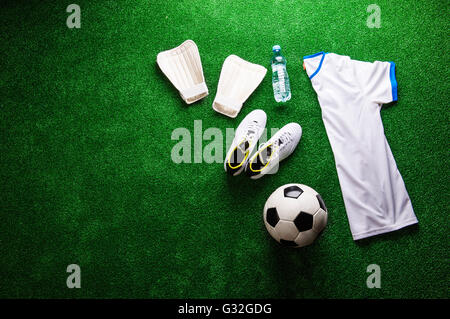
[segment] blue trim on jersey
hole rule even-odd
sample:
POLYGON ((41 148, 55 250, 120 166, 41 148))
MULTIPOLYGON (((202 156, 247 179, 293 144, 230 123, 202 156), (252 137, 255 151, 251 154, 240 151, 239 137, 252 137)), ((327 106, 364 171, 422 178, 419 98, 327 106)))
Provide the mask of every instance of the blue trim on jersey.
POLYGON ((323 51, 310 55, 304 56, 303 59, 313 58, 314 57, 318 56, 325 53, 323 52, 325 51, 323 51))
POLYGON ((322 57, 318 67, 315 71, 309 78, 310 79, 312 79, 320 70, 322 66, 326 53, 323 51, 310 55, 306 56, 303 57, 304 60, 310 58, 316 57, 320 55, 322 55, 322 57))
POLYGON ((398 96, 397 87, 398 86, 395 73, 395 66, 396 66, 394 62, 388 62, 391 64, 390 67, 390 79, 392 90, 392 95, 393 101, 397 101, 398 100, 398 96))

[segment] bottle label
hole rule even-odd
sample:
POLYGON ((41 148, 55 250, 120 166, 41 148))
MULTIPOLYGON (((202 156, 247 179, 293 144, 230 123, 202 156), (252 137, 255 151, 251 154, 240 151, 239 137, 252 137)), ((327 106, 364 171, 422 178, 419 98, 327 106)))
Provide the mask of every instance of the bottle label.
POLYGON ((278 82, 280 93, 284 93, 286 91, 285 84, 285 77, 284 66, 282 65, 276 65, 272 67, 273 71, 273 72, 277 72, 278 80, 278 82))

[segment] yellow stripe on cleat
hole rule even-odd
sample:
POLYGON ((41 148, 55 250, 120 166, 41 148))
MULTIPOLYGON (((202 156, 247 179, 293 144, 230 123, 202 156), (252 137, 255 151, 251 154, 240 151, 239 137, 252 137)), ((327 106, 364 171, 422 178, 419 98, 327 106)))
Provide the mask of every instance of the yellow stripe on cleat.
POLYGON ((261 150, 256 153, 254 157, 250 160, 249 167, 252 172, 257 173, 258 173, 265 169, 270 162, 271 159, 274 153, 274 150, 272 150, 269 158, 264 166, 260 169, 255 170, 252 168, 252 164, 254 160, 254 158, 258 158, 259 154, 264 150, 273 145, 271 144, 269 145, 268 145, 261 150))
MULTIPOLYGON (((245 162, 249 155, 249 151, 247 150, 244 157, 240 163, 240 164, 236 166, 232 166, 230 161, 232 156, 234 155, 238 148, 243 149, 239 147, 243 144, 245 149, 245 144, 246 140, 245 139, 240 143, 235 147, 235 148, 230 154, 230 155, 227 160, 227 163, 230 168, 234 170, 242 166, 244 162, 245 162)), ((249 146, 248 148, 250 148, 249 146)))

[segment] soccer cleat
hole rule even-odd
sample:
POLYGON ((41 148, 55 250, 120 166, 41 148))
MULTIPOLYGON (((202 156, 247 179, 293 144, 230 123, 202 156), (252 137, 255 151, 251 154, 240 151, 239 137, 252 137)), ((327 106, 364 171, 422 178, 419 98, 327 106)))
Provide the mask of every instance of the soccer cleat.
POLYGON ((256 153, 247 161, 246 172, 253 179, 257 179, 267 174, 273 174, 277 172, 279 163, 293 153, 300 140, 302 133, 302 129, 300 125, 296 123, 289 123, 282 128, 277 132, 265 143, 261 145, 256 153))
POLYGON ((233 176, 239 175, 245 168, 246 164, 265 128, 267 117, 266 113, 262 110, 258 109, 249 113, 241 122, 235 132, 235 136, 225 159, 224 166, 226 172, 233 176))

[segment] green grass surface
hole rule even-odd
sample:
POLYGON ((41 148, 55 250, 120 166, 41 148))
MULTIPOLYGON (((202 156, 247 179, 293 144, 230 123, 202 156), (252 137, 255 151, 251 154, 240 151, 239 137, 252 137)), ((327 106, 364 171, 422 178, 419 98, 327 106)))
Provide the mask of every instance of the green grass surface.
POLYGON ((381 8, 381 29, 369 29, 366 25, 368 1, 75 1, 81 8, 81 29, 67 29, 65 8, 73 1, 11 1, 0 4, 1 33, 0 86, 1 129, 0 248, 0 297, 123 297, 182 298, 186 297, 357 298, 396 298, 449 297, 448 235, 449 189, 449 117, 448 26, 449 6, 447 1, 375 1, 381 8), (386 135, 411 198, 420 225, 357 242, 352 240, 332 153, 323 124, 319 104, 306 73, 302 70, 300 57, 323 50, 365 61, 394 61, 397 66, 399 102, 381 111, 386 135), (303 137, 296 152, 282 164, 279 173, 253 182, 242 176, 233 179, 225 175, 222 163, 176 164, 171 161, 172 131, 180 126, 193 130, 195 120, 202 120, 203 128, 235 128, 245 115, 259 107, 268 113, 268 127, 280 127, 293 120, 303 125, 303 137), (322 195, 329 210, 329 222, 324 233, 312 246, 298 250, 282 248, 267 234, 261 216, 266 198, 278 187, 291 181, 310 185, 322 195), (223 61, 231 53, 269 68, 272 44, 280 44, 287 59, 293 98, 283 107, 273 100, 270 71, 235 119, 229 119, 211 109, 223 61), (193 39, 199 47, 210 96, 188 107, 156 65, 156 53, 176 46, 187 39, 193 39), (382 289, 366 288, 366 266, 379 263, 382 273, 382 289), (66 288, 66 266, 75 263, 81 266, 82 289, 66 288))

